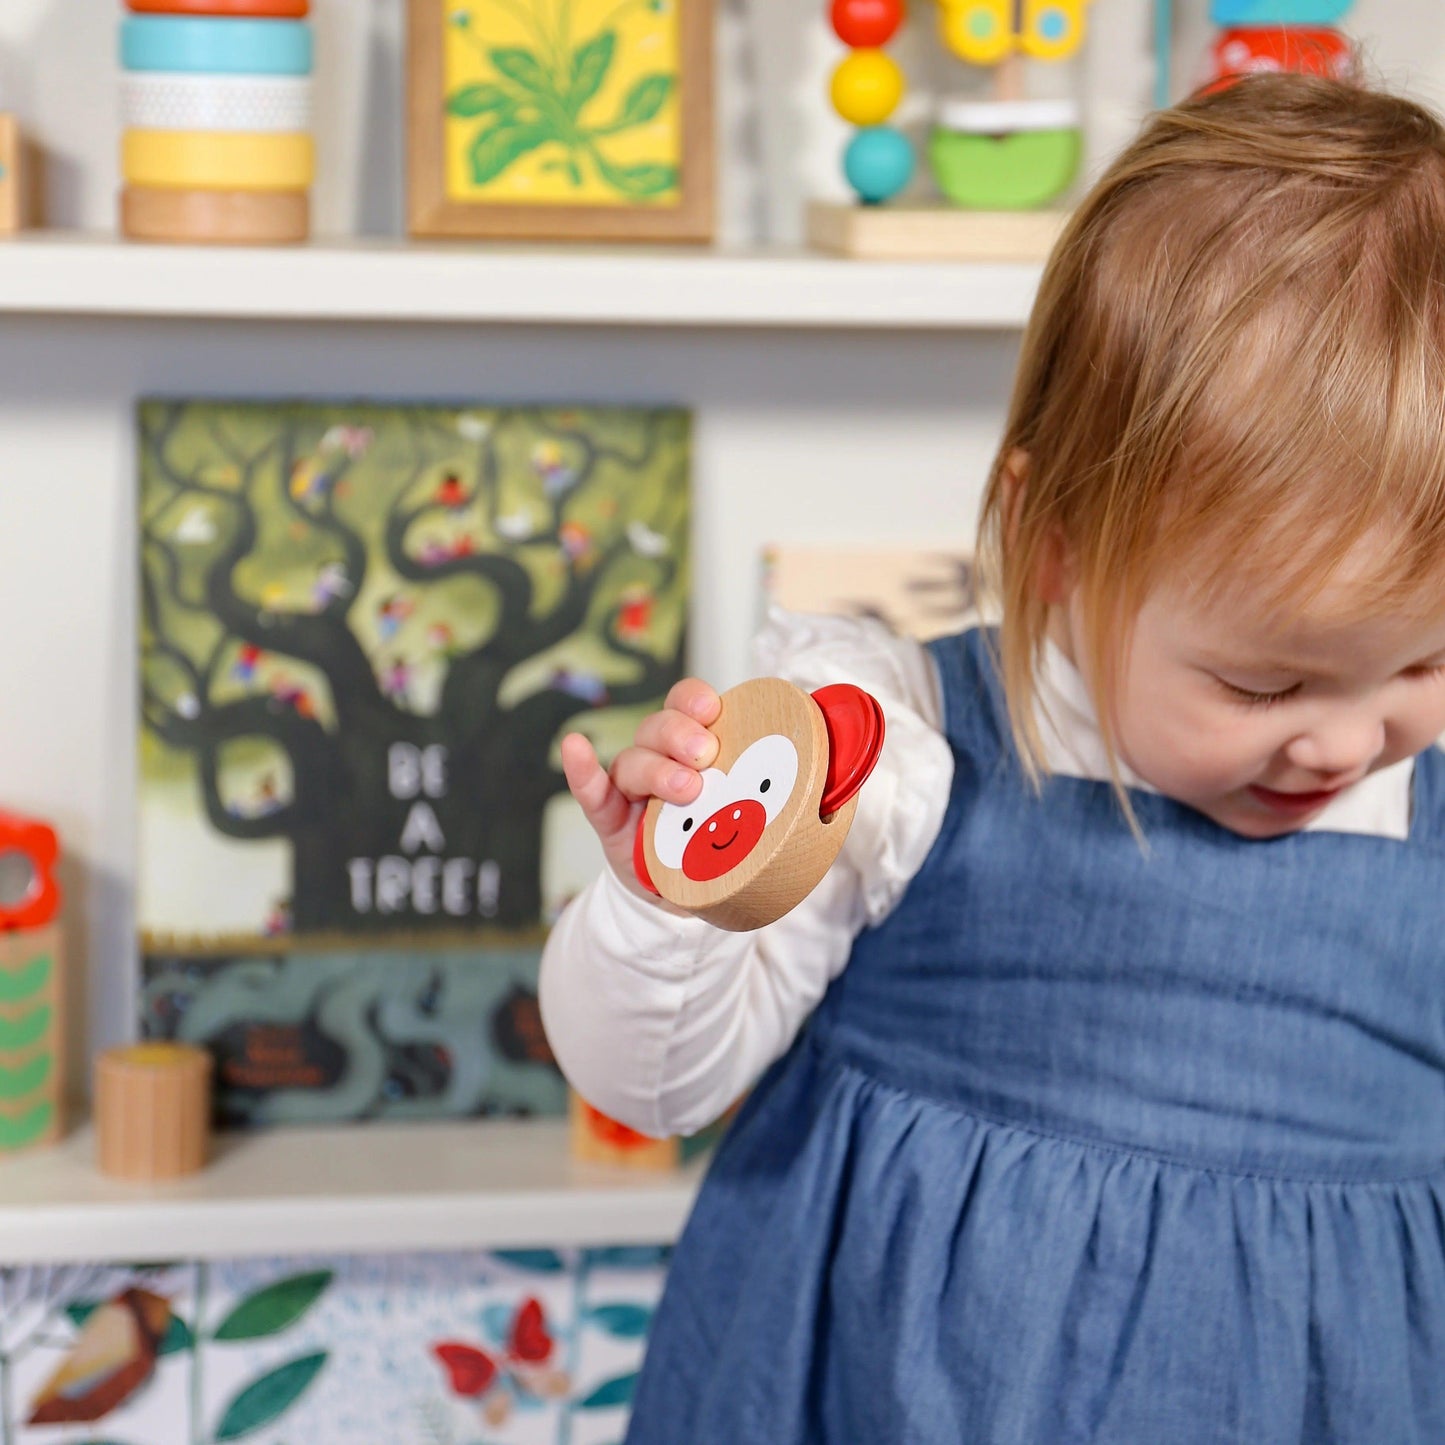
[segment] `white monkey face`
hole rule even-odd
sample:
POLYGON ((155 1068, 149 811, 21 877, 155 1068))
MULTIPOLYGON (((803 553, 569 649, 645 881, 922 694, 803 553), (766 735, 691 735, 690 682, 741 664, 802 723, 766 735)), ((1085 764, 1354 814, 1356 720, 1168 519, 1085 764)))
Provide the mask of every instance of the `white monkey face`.
POLYGON ((794 789, 800 767, 797 746, 785 735, 771 734, 754 741, 726 771, 711 767, 702 772, 703 786, 698 798, 688 805, 663 804, 652 840, 659 861, 696 881, 707 881, 724 875, 750 855, 765 830, 784 808, 794 789))

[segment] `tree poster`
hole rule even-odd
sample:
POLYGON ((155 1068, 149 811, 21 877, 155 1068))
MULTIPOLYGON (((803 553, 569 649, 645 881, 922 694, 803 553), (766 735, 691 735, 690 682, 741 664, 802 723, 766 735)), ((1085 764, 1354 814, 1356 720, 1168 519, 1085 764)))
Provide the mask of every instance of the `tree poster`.
POLYGON ((682 673, 688 591, 690 424, 682 410, 151 400, 140 405, 140 929, 142 1032, 204 1043, 216 1053, 219 1115, 228 1123, 562 1111, 566 1098, 536 1017, 535 965, 548 922, 601 860, 561 773, 557 747, 566 731, 583 731, 610 757, 682 673))

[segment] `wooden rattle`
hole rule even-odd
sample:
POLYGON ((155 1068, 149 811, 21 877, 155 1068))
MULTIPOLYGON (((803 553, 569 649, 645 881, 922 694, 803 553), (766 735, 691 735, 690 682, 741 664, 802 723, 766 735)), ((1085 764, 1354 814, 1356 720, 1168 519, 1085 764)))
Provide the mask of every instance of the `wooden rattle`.
POLYGON ((749 681, 722 694, 720 715, 710 730, 720 743, 715 764, 702 771, 703 789, 696 800, 684 806, 652 798, 639 824, 634 846, 634 867, 639 881, 654 893, 724 929, 741 932, 759 928, 786 914, 817 885, 840 851, 856 811, 858 791, 872 771, 883 745, 883 711, 873 696, 851 684, 835 684, 810 693, 776 677, 749 681))

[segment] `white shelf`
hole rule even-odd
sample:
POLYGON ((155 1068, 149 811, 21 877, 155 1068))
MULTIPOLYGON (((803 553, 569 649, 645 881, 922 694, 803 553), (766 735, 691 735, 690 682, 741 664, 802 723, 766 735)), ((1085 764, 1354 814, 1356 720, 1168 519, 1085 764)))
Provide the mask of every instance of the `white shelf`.
POLYGON ((1023 326, 1042 271, 1038 264, 853 261, 805 251, 567 247, 355 241, 284 248, 228 248, 148 245, 80 233, 34 232, 0 242, 0 314, 123 317, 741 327, 916 329, 1013 329, 1023 326))
POLYGON ((566 1120, 289 1128, 220 1136, 212 1163, 200 1173, 166 1186, 133 1186, 102 1176, 94 1166, 94 1137, 87 1127, 56 1146, 0 1162, 0 1265, 79 1260, 135 1261, 313 1253, 358 1253, 672 1242, 680 1231, 703 1173, 703 1159, 666 1175, 578 1164, 569 1157, 566 1120))

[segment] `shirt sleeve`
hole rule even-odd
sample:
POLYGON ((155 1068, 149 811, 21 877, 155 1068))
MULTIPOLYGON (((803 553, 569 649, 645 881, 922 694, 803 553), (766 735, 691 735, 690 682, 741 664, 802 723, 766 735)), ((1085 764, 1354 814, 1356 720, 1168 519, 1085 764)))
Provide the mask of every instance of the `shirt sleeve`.
POLYGON ((762 929, 739 934, 666 911, 631 892, 606 870, 568 905, 548 937, 541 964, 540 1005, 549 1042, 567 1079, 594 1108, 656 1138, 695 1132, 722 1114, 788 1046, 848 959, 855 935, 887 916, 928 853, 940 829, 952 782, 953 756, 941 732, 941 702, 936 671, 926 649, 875 622, 773 610, 755 644, 756 669, 811 690, 829 683, 852 682, 876 696, 886 716, 884 746, 838 859, 813 892, 788 914, 762 929))

